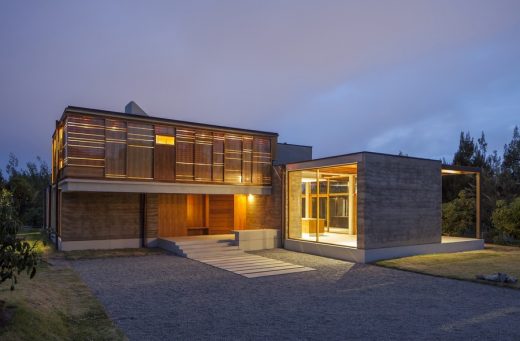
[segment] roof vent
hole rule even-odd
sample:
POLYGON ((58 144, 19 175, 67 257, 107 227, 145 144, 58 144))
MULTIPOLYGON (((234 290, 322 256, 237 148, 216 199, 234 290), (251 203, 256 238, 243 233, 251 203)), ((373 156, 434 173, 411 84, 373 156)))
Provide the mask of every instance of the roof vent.
POLYGON ((130 114, 146 116, 148 116, 146 112, 137 104, 133 101, 130 101, 125 107, 125 113, 130 114))

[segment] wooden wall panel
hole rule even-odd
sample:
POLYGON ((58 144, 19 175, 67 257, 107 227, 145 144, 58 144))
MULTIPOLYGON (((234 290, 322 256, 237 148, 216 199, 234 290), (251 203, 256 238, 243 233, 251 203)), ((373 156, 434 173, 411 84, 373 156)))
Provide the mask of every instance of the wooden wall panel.
POLYGON ((271 169, 272 165, 271 154, 271 148, 270 139, 264 138, 259 138, 255 137, 253 140, 253 162, 252 167, 253 179, 253 183, 258 184, 271 184, 271 169))
POLYGON ((243 137, 242 148, 242 183, 252 183, 252 155, 253 137, 243 137))
POLYGON ((225 152, 224 167, 224 181, 228 183, 241 183, 242 175, 242 138, 238 136, 226 134, 225 139, 225 152))
POLYGON ((189 229, 189 227, 205 227, 205 195, 191 194, 187 194, 187 216, 186 225, 189 229))
POLYGON ((177 129, 176 142, 176 177, 177 181, 194 181, 194 155, 195 133, 193 130, 181 129, 177 129))
POLYGON ((209 220, 210 234, 230 233, 234 226, 234 195, 209 195, 209 220))
POLYGON ((122 178, 126 177, 127 149, 127 133, 126 122, 119 120, 109 120, 107 119, 105 123, 105 134, 106 138, 105 151, 105 176, 111 178, 122 178))
POLYGON ((196 181, 207 182, 212 182, 212 162, 213 142, 213 138, 211 132, 197 131, 195 135, 194 158, 194 177, 196 181))
POLYGON ((154 151, 154 177, 156 180, 171 181, 175 181, 175 147, 167 145, 156 145, 154 151))
POLYGON ((185 194, 158 194, 158 236, 163 237, 186 236, 187 234, 186 224, 187 218, 187 199, 185 194))
POLYGON ((247 196, 242 194, 238 195, 234 195, 234 229, 239 230, 246 229, 246 216, 247 200, 247 196))
POLYGON ((213 157, 212 178, 213 182, 223 182, 224 180, 224 134, 218 133, 213 133, 213 157))
POLYGON ((93 177, 104 172, 105 162, 105 138, 104 119, 86 116, 76 115, 67 118, 64 131, 64 138, 66 142, 62 152, 57 156, 64 159, 64 165, 77 168, 81 167, 85 168, 85 171, 80 171, 84 177, 93 177))
POLYGON ((154 130, 152 125, 136 123, 128 123, 127 130, 128 149, 127 150, 127 174, 128 178, 143 179, 153 179, 153 157, 154 135, 154 130))

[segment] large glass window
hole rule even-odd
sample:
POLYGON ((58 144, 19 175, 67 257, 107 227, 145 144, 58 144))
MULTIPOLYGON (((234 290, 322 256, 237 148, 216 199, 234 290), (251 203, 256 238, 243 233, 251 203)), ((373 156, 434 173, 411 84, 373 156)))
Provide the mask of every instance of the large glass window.
POLYGON ((290 171, 288 175, 289 222, 288 237, 292 239, 296 239, 355 247, 357 243, 356 212, 357 198, 355 182, 357 175, 357 164, 346 165, 306 170, 290 171))

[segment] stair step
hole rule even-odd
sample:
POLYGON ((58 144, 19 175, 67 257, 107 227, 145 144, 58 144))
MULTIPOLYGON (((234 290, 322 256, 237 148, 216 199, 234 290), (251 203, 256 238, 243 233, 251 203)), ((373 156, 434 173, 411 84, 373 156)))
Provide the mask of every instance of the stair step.
POLYGON ((233 248, 237 248, 239 247, 227 244, 221 244, 219 245, 215 244, 211 244, 205 245, 197 244, 195 245, 176 245, 180 248, 184 250, 190 250, 209 249, 216 249, 214 250, 223 249, 233 248))

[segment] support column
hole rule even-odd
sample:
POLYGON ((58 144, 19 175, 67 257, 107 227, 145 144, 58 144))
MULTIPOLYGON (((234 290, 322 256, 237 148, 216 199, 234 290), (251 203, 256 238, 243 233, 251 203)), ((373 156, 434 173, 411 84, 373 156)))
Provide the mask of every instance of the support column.
POLYGON ((354 211, 355 205, 354 207, 355 199, 354 201, 355 191, 355 182, 354 175, 349 175, 348 180, 349 178, 348 189, 348 216, 349 234, 352 234, 354 230, 354 211))

